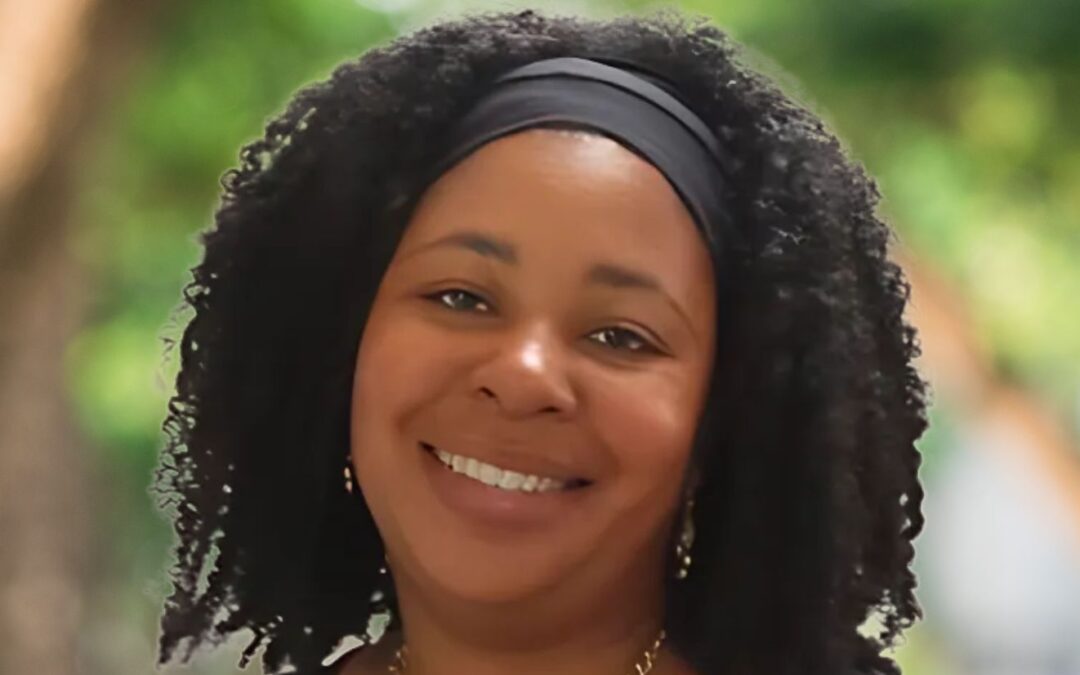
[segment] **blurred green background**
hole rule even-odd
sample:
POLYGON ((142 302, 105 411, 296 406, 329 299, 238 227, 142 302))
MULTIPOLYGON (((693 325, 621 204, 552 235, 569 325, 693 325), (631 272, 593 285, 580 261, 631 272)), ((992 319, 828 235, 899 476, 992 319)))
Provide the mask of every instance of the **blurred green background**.
MULTIPOLYGON (((881 184, 884 213, 898 231, 902 258, 915 283, 913 317, 924 331, 925 371, 934 384, 933 429, 921 442, 931 524, 919 544, 920 596, 929 615, 898 653, 907 673, 1080 673, 1080 618, 1060 605, 1065 597, 1080 603, 1080 185, 1080 2, 979 0, 687 0, 674 6, 714 19, 747 48, 747 60, 781 80, 787 90, 822 115, 881 184), (1011 651, 1003 648, 1028 614, 1044 631, 1011 651), (1014 555, 1019 533, 1032 538, 1027 557, 1014 555), (983 603, 985 594, 1004 594, 1003 607, 983 603), (968 563, 954 548, 978 552, 968 563), (1020 581, 1042 576, 1049 588, 1020 581), (980 580, 970 593, 961 580, 980 580)), ((79 599, 53 645, 30 647, 66 656, 41 672, 100 674, 151 672, 172 533, 146 492, 163 438, 159 427, 177 364, 162 340, 177 339, 186 316, 172 314, 198 253, 193 234, 209 224, 219 190, 218 178, 299 86, 327 75, 333 65, 428 20, 466 10, 527 7, 526 3, 437 2, 425 0, 195 0, 150 4, 139 12, 102 0, 100 14, 85 15, 91 37, 73 60, 79 74, 67 119, 79 118, 79 96, 94 96, 96 114, 63 137, 71 146, 40 149, 48 159, 7 200, 0 245, 7 271, 33 269, 32 257, 12 258, 21 240, 9 235, 50 217, 62 221, 51 236, 77 274, 78 298, 57 362, 71 426, 65 451, 78 459, 85 510, 79 514, 85 544, 73 575, 79 599), (53 216, 43 195, 63 195, 66 208, 53 216), (65 177, 60 183, 35 184, 51 171, 65 177), (92 79, 98 57, 107 76, 92 79)), ((7 592, 3 635, 17 639, 27 625, 24 561, 10 548, 0 556, 7 592)), ((654 2, 546 2, 541 9, 600 15, 653 8, 654 2)), ((233 673, 235 645, 195 660, 194 675, 233 673)), ((0 344, 0 374, 13 392, 30 380, 14 380, 18 338, 0 344)), ((12 432, 0 448, 10 459, 26 448, 12 432)), ((12 472, 6 482, 9 517, 19 497, 12 472)), ((14 322, 16 300, 0 294, 7 320, 14 322)), ((75 466, 60 455, 58 470, 75 466)))

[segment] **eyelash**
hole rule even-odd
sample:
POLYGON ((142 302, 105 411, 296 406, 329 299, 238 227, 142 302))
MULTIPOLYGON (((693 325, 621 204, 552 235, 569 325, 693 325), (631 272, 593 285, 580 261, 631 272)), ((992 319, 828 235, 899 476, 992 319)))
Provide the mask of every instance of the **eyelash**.
MULTIPOLYGON (((637 332, 624 327, 613 326, 599 330, 593 333, 618 332, 628 334, 635 341, 640 343, 642 347, 638 349, 620 349, 616 347, 607 347, 620 351, 625 351, 633 355, 658 354, 663 353, 651 341, 637 332)), ((457 288, 452 288, 439 291, 423 296, 423 297, 452 311, 471 311, 469 310, 459 310, 446 303, 442 298, 453 293, 462 294, 478 300, 478 304, 489 305, 486 301, 476 294, 466 290, 457 288)))

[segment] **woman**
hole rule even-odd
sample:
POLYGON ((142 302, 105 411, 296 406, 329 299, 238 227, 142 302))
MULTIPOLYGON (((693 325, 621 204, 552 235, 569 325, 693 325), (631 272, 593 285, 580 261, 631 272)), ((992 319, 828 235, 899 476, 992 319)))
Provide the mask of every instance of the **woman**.
POLYGON ((889 230, 875 215, 876 188, 816 119, 737 61, 727 38, 715 27, 670 15, 599 22, 522 13, 474 17, 433 26, 368 53, 297 95, 224 180, 225 195, 184 298, 196 311, 181 342, 182 366, 165 425, 170 438, 157 480, 179 533, 173 592, 162 616, 161 663, 246 628, 255 633, 242 662, 260 649, 268 673, 654 673, 897 673, 884 651, 919 615, 910 563, 921 522, 916 440, 925 428, 925 386, 913 368, 915 334, 902 318, 909 288, 887 253, 889 230), (381 639, 374 618, 390 618, 381 639))

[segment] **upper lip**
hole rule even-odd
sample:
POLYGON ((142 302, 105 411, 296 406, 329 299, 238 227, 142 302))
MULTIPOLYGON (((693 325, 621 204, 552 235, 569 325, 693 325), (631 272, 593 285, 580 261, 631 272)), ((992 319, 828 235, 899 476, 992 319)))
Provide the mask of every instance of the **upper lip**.
POLYGON ((504 469, 523 474, 531 474, 563 481, 583 481, 587 483, 593 482, 590 478, 552 460, 550 458, 494 449, 470 448, 466 451, 444 445, 421 440, 421 445, 431 448, 443 450, 453 454, 471 458, 504 469))

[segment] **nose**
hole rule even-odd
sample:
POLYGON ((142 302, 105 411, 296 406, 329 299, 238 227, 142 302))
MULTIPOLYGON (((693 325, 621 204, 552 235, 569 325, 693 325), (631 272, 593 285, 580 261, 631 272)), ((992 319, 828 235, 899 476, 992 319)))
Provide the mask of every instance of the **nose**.
POLYGON ((492 399, 503 414, 509 417, 524 417, 539 413, 552 414, 562 417, 572 414, 576 407, 577 400, 566 370, 565 357, 557 336, 544 327, 534 327, 503 337, 493 337, 491 356, 471 372, 471 390, 478 399, 492 399))

